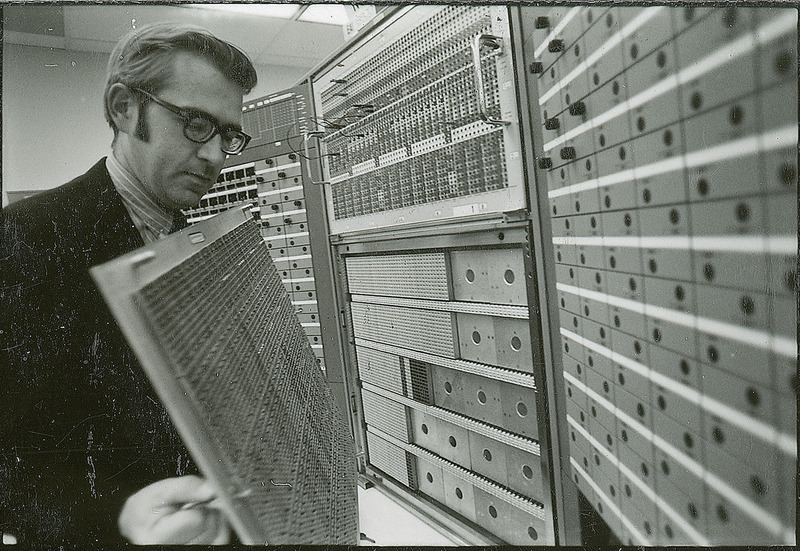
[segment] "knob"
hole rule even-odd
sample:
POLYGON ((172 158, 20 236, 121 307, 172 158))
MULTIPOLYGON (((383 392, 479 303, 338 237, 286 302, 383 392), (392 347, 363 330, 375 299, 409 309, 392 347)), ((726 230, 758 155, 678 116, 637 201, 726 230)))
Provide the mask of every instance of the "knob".
POLYGON ((549 157, 538 158, 538 164, 540 169, 548 169, 552 168, 553 164, 552 161, 553 160, 549 157))
POLYGON ((530 73, 533 74, 538 74, 543 73, 544 70, 542 62, 532 62, 529 66, 530 73))
POLYGON ((549 18, 545 16, 540 16, 536 18, 535 24, 535 28, 537 29, 541 29, 548 28, 550 25, 549 18))
POLYGON ((548 130, 556 130, 560 128, 560 123, 558 119, 554 117, 550 118, 545 121, 545 128, 548 130))
POLYGON ((568 146, 561 149, 560 153, 560 157, 564 160, 568 160, 576 158, 576 152, 574 147, 568 146))
POLYGON ((552 39, 548 45, 548 52, 559 52, 564 51, 565 48, 563 40, 559 39, 552 39))
POLYGON ((585 114, 586 110, 585 103, 581 101, 577 101, 569 106, 569 111, 571 115, 575 116, 579 116, 585 114))

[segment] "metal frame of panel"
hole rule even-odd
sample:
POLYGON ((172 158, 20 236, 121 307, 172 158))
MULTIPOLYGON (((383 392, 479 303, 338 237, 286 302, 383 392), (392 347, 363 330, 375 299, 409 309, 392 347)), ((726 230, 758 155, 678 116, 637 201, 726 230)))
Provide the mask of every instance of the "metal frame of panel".
POLYGON ((557 297, 552 283, 555 279, 553 250, 550 244, 552 234, 546 205, 535 199, 540 196, 541 173, 536 170, 535 156, 542 138, 539 110, 530 110, 528 103, 522 99, 535 93, 535 82, 532 87, 524 76, 530 70, 525 49, 529 44, 522 30, 531 24, 534 16, 530 9, 512 9, 512 17, 518 73, 517 85, 519 89, 522 136, 528 138, 523 147, 523 161, 527 170, 530 202, 531 206, 529 213, 531 227, 530 254, 526 257, 531 273, 536 273, 536 291, 532 292, 531 301, 540 305, 538 309, 542 338, 542 353, 545 365, 541 375, 543 392, 547 395, 548 411, 540 413, 547 423, 545 428, 554 451, 549 455, 552 498, 560 507, 555 509, 556 515, 554 520, 564 545, 577 545, 581 543, 579 518, 575 514, 578 510, 578 495, 570 478, 567 453, 569 447, 568 432, 564 423, 566 416, 565 390, 560 372, 562 363, 559 332, 557 297))
MULTIPOLYGON (((317 143, 305 136, 306 154, 309 158, 302 164, 304 177, 303 182, 307 210, 315 215, 307 217, 315 277, 318 282, 317 289, 319 318, 321 325, 323 351, 328 369, 326 373, 327 380, 342 411, 346 411, 351 423, 351 428, 356 444, 357 459, 360 469, 363 469, 364 434, 356 424, 354 415, 356 393, 355 380, 347 368, 346 354, 348 349, 341 333, 348 312, 340 306, 337 288, 340 280, 328 234, 329 223, 325 206, 324 187, 318 184, 322 179, 321 153, 317 143)), ((306 97, 312 97, 311 80, 307 80, 297 87, 302 90, 306 97)), ((313 102, 309 107, 310 115, 314 116, 313 102)))

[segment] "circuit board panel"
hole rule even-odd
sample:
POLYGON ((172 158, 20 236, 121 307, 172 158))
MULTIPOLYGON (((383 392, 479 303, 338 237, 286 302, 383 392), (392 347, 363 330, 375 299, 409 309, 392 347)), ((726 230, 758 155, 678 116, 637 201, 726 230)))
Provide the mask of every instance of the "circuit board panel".
POLYGON ((421 6, 393 18, 387 28, 315 80, 316 122, 322 134, 329 187, 329 212, 334 230, 346 232, 390 225, 400 225, 501 212, 525 206, 520 160, 516 110, 507 15, 502 8, 482 7, 469 8, 421 6), (486 36, 484 42, 473 44, 478 36, 486 36))

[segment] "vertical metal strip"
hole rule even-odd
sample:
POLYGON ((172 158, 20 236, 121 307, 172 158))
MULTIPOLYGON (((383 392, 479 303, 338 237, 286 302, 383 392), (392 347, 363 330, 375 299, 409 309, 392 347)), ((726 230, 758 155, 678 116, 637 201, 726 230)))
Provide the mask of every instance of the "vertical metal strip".
MULTIPOLYGON (((577 545, 581 544, 577 493, 569 477, 569 450, 564 383, 561 375, 562 365, 558 316, 557 294, 555 288, 555 262, 549 218, 546 186, 540 186, 539 181, 546 181, 546 177, 537 167, 536 160, 542 153, 542 123, 537 103, 532 104, 538 96, 537 81, 529 76, 534 57, 532 41, 524 39, 524 30, 534 29, 536 16, 530 9, 511 8, 511 28, 516 58, 520 107, 521 133, 523 137, 530 136, 530 143, 523 144, 524 164, 530 168, 526 175, 530 210, 530 223, 525 254, 525 264, 532 325, 538 321, 541 338, 539 342, 541 363, 534 365, 534 376, 537 383, 537 412, 540 423, 540 440, 547 439, 541 456, 543 480, 549 480, 551 490, 549 508, 552 512, 556 545, 577 545)), ((532 328, 532 340, 536 337, 532 328)))

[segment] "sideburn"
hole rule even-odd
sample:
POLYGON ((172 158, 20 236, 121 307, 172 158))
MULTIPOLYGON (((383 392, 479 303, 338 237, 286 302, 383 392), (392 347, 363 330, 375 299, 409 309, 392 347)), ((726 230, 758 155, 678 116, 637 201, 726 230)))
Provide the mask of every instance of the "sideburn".
POLYGON ((137 138, 144 142, 149 142, 149 127, 146 118, 146 103, 144 100, 140 100, 136 127, 134 133, 137 138))

